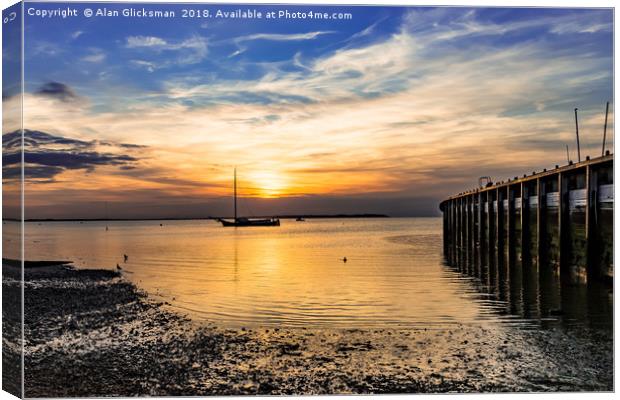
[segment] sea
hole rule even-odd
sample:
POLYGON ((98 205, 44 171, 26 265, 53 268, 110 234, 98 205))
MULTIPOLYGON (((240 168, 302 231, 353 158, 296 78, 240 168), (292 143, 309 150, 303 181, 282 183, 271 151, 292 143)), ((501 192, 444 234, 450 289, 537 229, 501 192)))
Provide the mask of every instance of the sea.
POLYGON ((78 268, 121 270, 122 275, 147 293, 194 320, 233 327, 258 326, 337 328, 410 328, 441 329, 451 325, 473 323, 514 325, 528 330, 560 325, 572 325, 611 329, 613 322, 612 303, 614 294, 603 287, 588 285, 564 285, 560 279, 544 285, 530 284, 532 274, 520 273, 510 282, 493 282, 466 274, 446 264, 442 244, 442 220, 438 218, 345 218, 341 219, 282 219, 280 227, 224 227, 212 220, 26 222, 25 227, 25 260, 69 260, 78 268))

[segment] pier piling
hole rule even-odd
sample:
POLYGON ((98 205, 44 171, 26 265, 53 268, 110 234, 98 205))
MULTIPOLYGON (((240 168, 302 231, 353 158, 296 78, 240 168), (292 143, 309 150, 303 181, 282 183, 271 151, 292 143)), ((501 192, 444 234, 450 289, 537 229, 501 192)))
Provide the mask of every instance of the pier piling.
POLYGON ((498 288, 500 296, 515 297, 524 284, 534 285, 542 298, 549 297, 553 300, 554 293, 544 293, 545 281, 554 277, 576 284, 583 284, 593 280, 611 282, 613 274, 613 155, 608 152, 604 156, 562 166, 499 183, 490 184, 450 197, 440 204, 444 217, 444 251, 446 262, 463 273, 480 279, 484 283, 498 288))

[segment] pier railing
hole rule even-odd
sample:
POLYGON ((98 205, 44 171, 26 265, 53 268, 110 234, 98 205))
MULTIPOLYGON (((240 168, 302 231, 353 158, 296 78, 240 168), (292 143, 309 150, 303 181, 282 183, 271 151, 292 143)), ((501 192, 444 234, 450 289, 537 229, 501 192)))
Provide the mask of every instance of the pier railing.
POLYGON ((566 165, 497 183, 489 183, 485 186, 453 196, 442 202, 444 253, 447 263, 472 276, 485 276, 502 271, 504 266, 522 268, 532 265, 543 267, 573 282, 586 282, 590 280, 610 280, 613 275, 613 153, 600 157, 566 165))

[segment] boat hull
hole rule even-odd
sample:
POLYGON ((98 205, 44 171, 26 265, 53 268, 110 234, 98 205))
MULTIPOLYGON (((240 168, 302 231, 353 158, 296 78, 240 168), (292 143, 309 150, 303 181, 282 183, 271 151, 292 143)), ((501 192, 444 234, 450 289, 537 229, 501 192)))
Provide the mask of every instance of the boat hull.
POLYGON ((254 220, 246 219, 239 219, 231 221, 230 220, 218 219, 219 222, 225 227, 249 227, 256 226, 254 227, 263 226, 280 226, 280 222, 279 219, 258 219, 254 220))

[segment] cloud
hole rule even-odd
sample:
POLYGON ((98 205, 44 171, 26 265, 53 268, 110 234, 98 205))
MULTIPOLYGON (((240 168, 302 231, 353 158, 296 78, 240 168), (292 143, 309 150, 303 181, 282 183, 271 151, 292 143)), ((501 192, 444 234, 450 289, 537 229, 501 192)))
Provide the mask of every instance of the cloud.
MULTIPOLYGON (((40 147, 54 148, 59 145, 62 146, 68 146, 74 149, 77 148, 91 148, 95 145, 96 141, 85 141, 58 136, 43 132, 30 130, 24 130, 23 139, 23 143, 25 147, 34 148, 42 148, 40 147)), ((8 150, 15 149, 21 146, 22 140, 22 131, 13 131, 2 136, 3 148, 8 150)))
POLYGON ((334 33, 334 31, 316 31, 312 32, 287 34, 267 33, 258 33, 250 35, 240 36, 232 39, 232 41, 237 47, 237 49, 227 57, 232 58, 247 51, 248 47, 242 44, 244 42, 260 40, 282 42, 298 41, 313 40, 323 35, 334 33))
POLYGON ((78 97, 76 94, 69 86, 62 83, 56 82, 51 81, 44 84, 35 92, 35 94, 42 96, 60 100, 64 102, 72 101, 77 99, 78 97))
POLYGON ((106 58, 107 56, 105 52, 104 52, 100 49, 99 49, 94 48, 90 49, 89 54, 81 58, 81 60, 86 62, 93 63, 99 63, 103 62, 106 58))
POLYGON ((205 59, 208 53, 208 47, 206 38, 196 35, 181 41, 168 41, 162 38, 151 36, 133 36, 127 37, 125 47, 129 49, 140 49, 146 52, 153 52, 156 54, 160 54, 164 52, 175 52, 175 56, 161 56, 157 59, 147 60, 137 60, 131 61, 134 65, 145 68, 151 72, 157 69, 166 68, 176 65, 189 65, 199 63, 205 59))
MULTIPOLYGON (((135 163, 139 160, 136 156, 114 152, 105 152, 96 150, 101 145, 97 140, 87 141, 59 136, 40 131, 24 130, 23 135, 23 153, 25 176, 28 180, 45 179, 45 183, 67 170, 85 170, 92 173, 96 167, 105 166, 114 166, 124 169, 128 167, 135 168, 135 163)), ((5 179, 18 178, 20 174, 16 171, 22 160, 21 144, 22 140, 22 134, 20 130, 3 135, 3 173, 5 179)), ((111 147, 115 149, 140 149, 144 147, 132 144, 105 142, 104 146, 111 147)))
POLYGON ((146 69, 147 71, 153 73, 158 67, 159 66, 155 63, 142 60, 131 60, 130 63, 135 66, 138 67, 146 69))
POLYGON ((151 47, 155 47, 160 48, 167 47, 168 45, 167 41, 161 38, 150 36, 131 36, 126 38, 126 47, 128 48, 151 47))
POLYGON ((24 50, 28 59, 28 56, 35 56, 54 57, 64 53, 65 49, 57 43, 45 41, 37 41, 39 42, 29 43, 30 44, 24 48, 24 50))
POLYGON ((232 39, 236 42, 240 42, 256 40, 279 41, 294 41, 311 40, 315 39, 320 36, 332 33, 335 31, 315 31, 313 32, 290 34, 259 33, 250 35, 242 36, 232 39))
POLYGON ((71 34, 71 38, 75 40, 76 39, 83 35, 84 32, 80 30, 79 30, 77 31, 76 31, 71 34))

